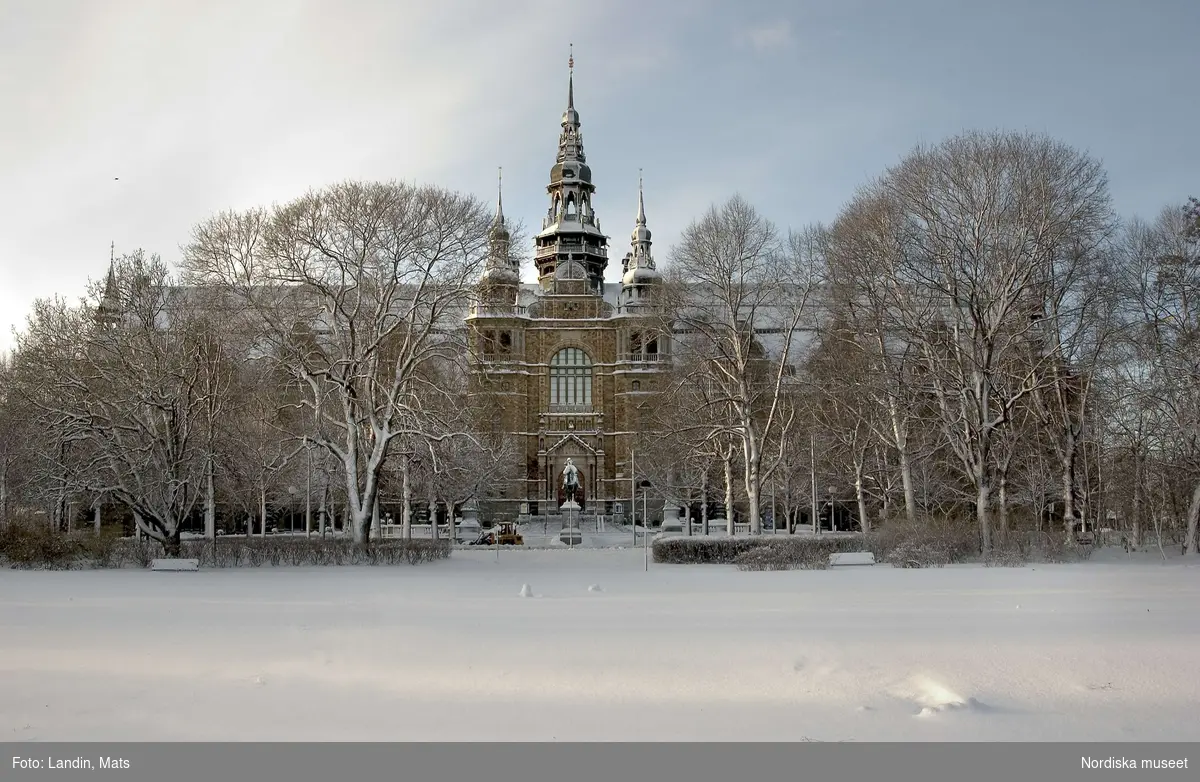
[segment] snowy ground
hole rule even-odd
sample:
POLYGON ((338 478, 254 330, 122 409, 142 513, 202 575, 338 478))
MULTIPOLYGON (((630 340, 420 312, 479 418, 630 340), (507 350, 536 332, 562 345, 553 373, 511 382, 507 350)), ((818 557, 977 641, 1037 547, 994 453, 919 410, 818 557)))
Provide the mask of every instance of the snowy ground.
POLYGON ((0 734, 15 740, 1191 740, 1200 739, 1200 567, 1171 563, 1113 561, 1016 569, 961 567, 915 571, 872 568, 816 572, 744 573, 722 566, 643 566, 642 550, 456 551, 451 561, 412 568, 250 569, 193 573, 0 571, 0 734), (534 597, 518 596, 527 583, 534 597))

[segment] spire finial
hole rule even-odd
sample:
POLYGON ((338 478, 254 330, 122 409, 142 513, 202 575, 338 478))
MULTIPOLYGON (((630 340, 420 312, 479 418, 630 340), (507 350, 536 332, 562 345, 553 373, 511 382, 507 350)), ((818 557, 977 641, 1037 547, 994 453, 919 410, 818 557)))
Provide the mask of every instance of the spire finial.
POLYGON ((569 72, 569 86, 568 109, 573 109, 573 69, 574 65, 573 52, 573 42, 569 46, 569 58, 568 62, 569 72))
POLYGON ((502 199, 502 167, 498 167, 498 187, 497 210, 496 218, 498 223, 503 224, 504 221, 502 199))
POLYGON ((644 204, 642 170, 643 169, 639 168, 639 183, 637 224, 643 227, 646 223, 646 218, 644 204))
POLYGON ((110 242, 110 265, 115 263, 115 240, 110 242))

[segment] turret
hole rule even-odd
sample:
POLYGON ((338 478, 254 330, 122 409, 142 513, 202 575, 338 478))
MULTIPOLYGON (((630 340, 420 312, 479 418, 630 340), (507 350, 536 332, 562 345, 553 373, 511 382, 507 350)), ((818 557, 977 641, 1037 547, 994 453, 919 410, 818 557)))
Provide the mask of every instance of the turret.
POLYGON ((536 251, 535 256, 540 282, 547 287, 551 286, 559 268, 577 265, 584 269, 588 289, 597 294, 602 294, 604 270, 607 266, 607 238, 602 232, 593 207, 594 186, 592 182, 592 172, 586 161, 580 129, 581 121, 574 104, 573 53, 568 62, 569 70, 567 107, 563 113, 556 161, 551 170, 547 192, 550 203, 539 234, 535 237, 536 251))
POLYGON ((519 272, 511 256, 511 236, 505 222, 502 199, 502 169, 498 174, 498 185, 497 208, 489 232, 489 254, 480 280, 481 298, 492 304, 514 304, 520 282, 519 272))
POLYGON ((642 179, 639 171, 638 207, 634 230, 631 234, 631 251, 626 257, 626 269, 622 279, 622 288, 619 303, 622 310, 628 311, 649 305, 655 288, 661 283, 661 275, 657 272, 651 252, 651 233, 647 226, 642 179))

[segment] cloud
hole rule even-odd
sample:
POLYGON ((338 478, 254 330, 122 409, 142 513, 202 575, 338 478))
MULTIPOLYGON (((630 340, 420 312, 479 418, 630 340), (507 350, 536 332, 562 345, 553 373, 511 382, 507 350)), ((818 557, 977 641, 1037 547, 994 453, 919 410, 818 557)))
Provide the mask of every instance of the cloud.
POLYGON ((790 21, 785 19, 768 24, 761 25, 741 30, 736 36, 737 44, 744 46, 748 46, 759 52, 765 52, 779 50, 791 47, 794 42, 790 21))

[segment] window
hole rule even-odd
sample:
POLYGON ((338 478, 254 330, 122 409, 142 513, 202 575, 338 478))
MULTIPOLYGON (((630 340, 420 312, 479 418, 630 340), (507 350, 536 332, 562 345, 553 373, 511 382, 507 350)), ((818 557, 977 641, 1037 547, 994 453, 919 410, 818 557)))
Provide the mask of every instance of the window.
POLYGON ((579 348, 565 348, 554 355, 550 363, 550 404, 558 406, 577 405, 592 405, 592 364, 589 357, 579 348))
POLYGON ((640 391, 640 381, 634 380, 632 383, 632 391, 640 391))
POLYGON ((512 333, 508 331, 499 332, 499 353, 503 355, 508 355, 512 353, 512 333))

